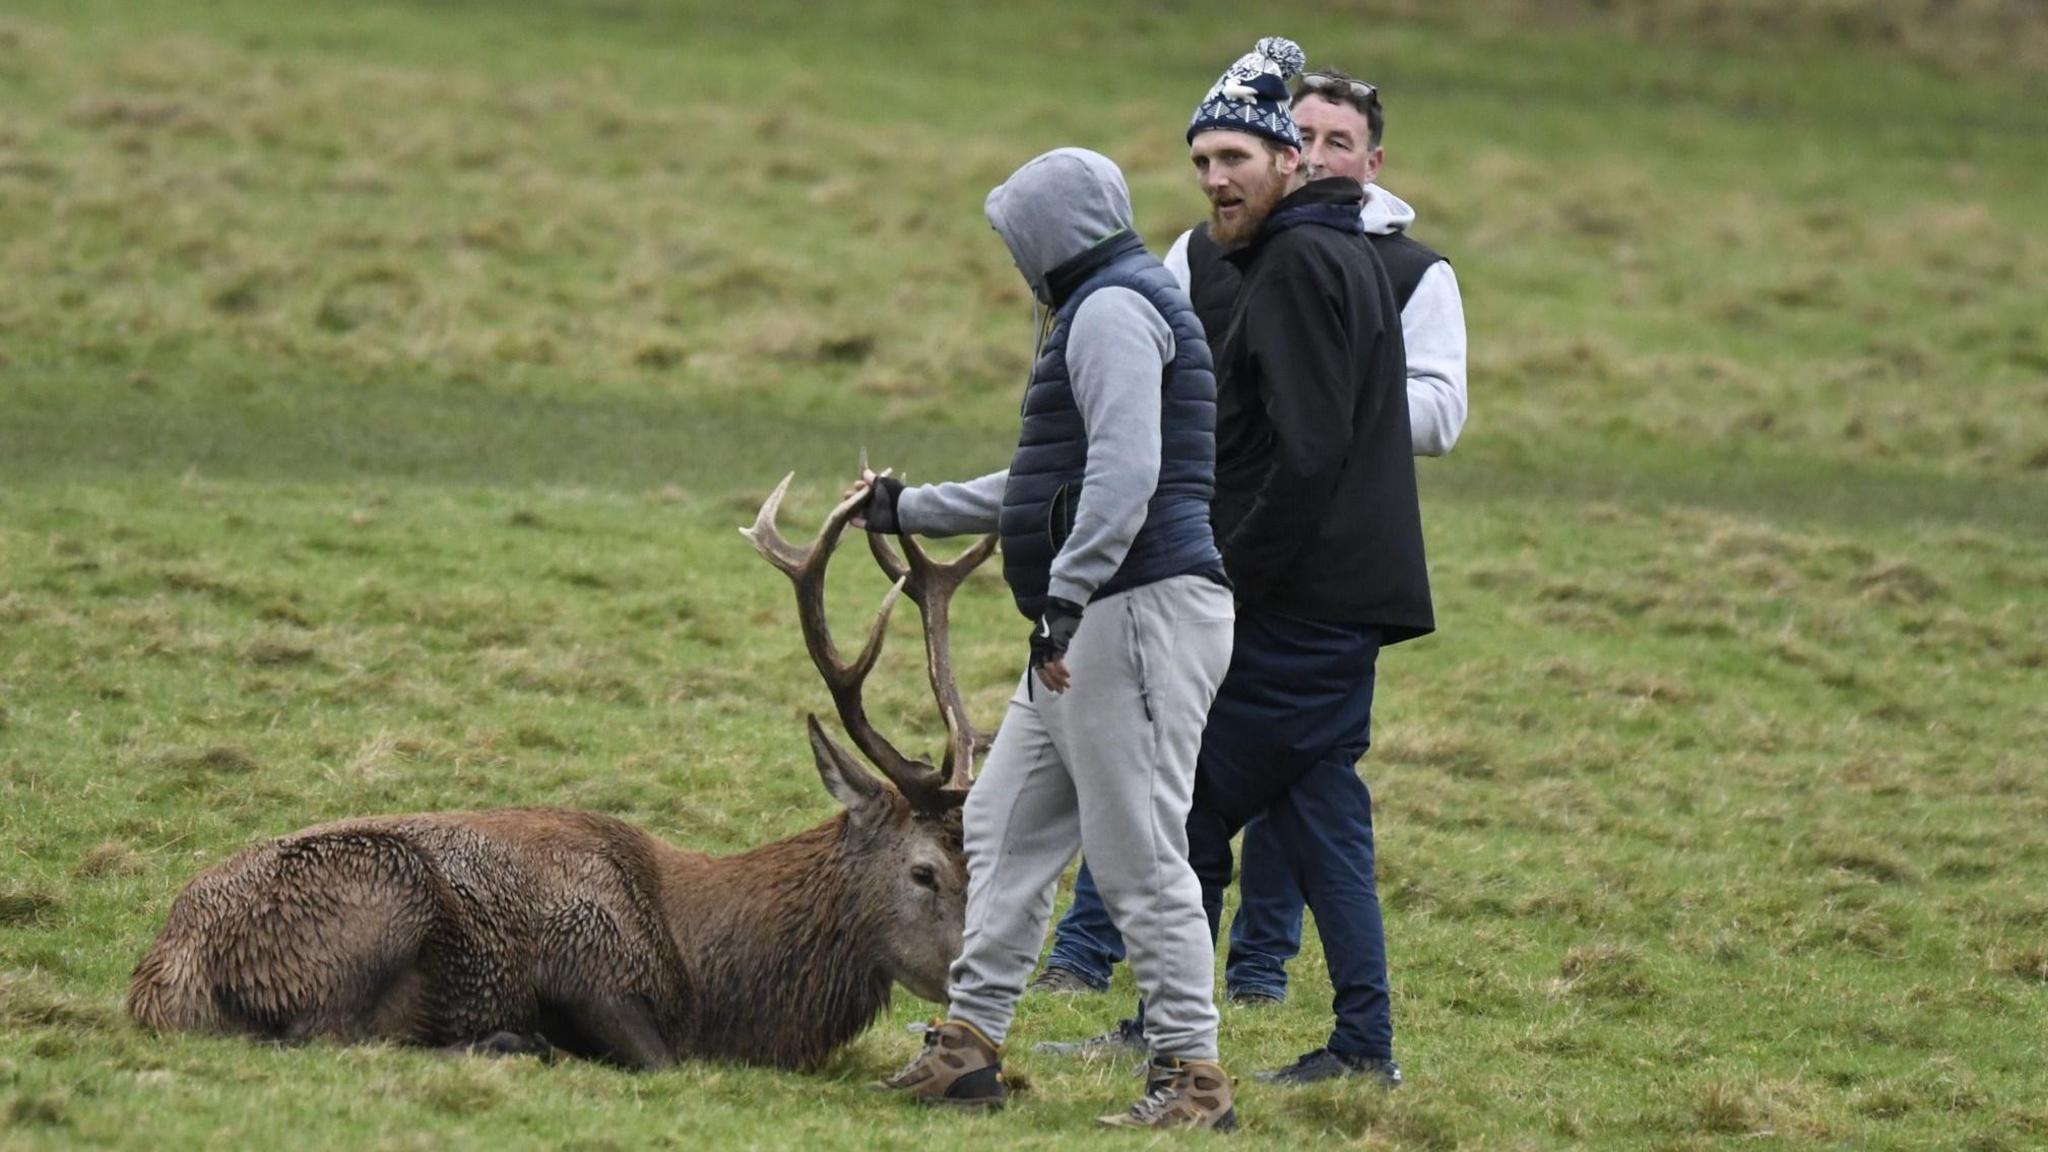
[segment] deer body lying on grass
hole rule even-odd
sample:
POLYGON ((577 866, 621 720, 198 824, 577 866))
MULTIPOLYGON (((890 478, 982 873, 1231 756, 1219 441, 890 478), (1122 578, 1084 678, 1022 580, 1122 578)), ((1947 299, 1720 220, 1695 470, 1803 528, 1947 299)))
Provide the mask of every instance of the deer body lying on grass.
POLYGON ((177 898, 163 930, 134 973, 126 1007, 147 1028, 242 1033, 275 1040, 383 1041, 498 1052, 566 1052, 644 1068, 697 1057, 812 1068, 870 1024, 899 982, 923 998, 944 1002, 948 967, 961 946, 965 878, 959 811, 982 740, 968 722, 949 664, 947 624, 950 595, 994 545, 986 538, 950 564, 934 563, 906 539, 907 562, 873 537, 875 557, 896 581, 855 661, 843 663, 831 640, 823 607, 825 565, 860 497, 835 507, 813 545, 798 550, 774 529, 787 477, 744 534, 795 583, 805 642, 855 743, 888 780, 879 779, 808 718, 809 742, 824 785, 845 810, 813 829, 734 857, 682 851, 624 822, 593 812, 521 809, 374 817, 320 825, 249 849, 193 880, 177 898), (928 671, 949 735, 942 767, 902 755, 867 722, 860 687, 878 658, 888 616, 899 592, 908 592, 924 618, 928 671))

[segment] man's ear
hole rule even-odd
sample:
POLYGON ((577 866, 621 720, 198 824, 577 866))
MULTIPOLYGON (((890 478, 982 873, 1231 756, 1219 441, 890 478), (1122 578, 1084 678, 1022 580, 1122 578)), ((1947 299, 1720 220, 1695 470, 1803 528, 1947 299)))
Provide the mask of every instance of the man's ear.
POLYGON ((1287 147, 1280 150, 1276 157, 1276 169, 1282 177, 1291 177, 1302 165, 1303 155, 1301 149, 1294 147, 1287 147))

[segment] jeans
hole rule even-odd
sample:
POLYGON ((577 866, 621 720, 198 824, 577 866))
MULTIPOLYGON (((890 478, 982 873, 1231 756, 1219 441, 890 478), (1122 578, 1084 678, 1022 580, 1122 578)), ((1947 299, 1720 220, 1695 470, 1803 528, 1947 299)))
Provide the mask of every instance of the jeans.
POLYGON ((1296 876, 1316 923, 1333 987, 1335 1025, 1327 1047, 1344 1055, 1391 1059, 1393 1034, 1381 907, 1376 890, 1370 792, 1355 767, 1370 745, 1370 716, 1380 634, 1373 627, 1316 621, 1253 609, 1238 617, 1233 658, 1206 725, 1188 824, 1189 859, 1201 883, 1210 930, 1216 932, 1233 863, 1230 839, 1256 817, 1272 809, 1273 831, 1292 848, 1296 876))

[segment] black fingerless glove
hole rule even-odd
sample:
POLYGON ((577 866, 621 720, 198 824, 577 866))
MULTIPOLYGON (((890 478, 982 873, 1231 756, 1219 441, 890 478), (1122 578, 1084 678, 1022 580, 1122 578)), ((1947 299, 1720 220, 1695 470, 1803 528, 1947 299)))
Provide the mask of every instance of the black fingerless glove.
POLYGON ((862 513, 868 531, 886 534, 898 534, 901 530, 897 515, 897 502, 905 486, 901 480, 891 476, 878 476, 873 483, 870 497, 862 513))
POLYGON ((1044 613, 1035 626, 1030 638, 1030 667, 1033 673, 1045 665, 1063 658, 1082 618, 1083 612, 1082 606, 1058 597, 1048 597, 1044 613))

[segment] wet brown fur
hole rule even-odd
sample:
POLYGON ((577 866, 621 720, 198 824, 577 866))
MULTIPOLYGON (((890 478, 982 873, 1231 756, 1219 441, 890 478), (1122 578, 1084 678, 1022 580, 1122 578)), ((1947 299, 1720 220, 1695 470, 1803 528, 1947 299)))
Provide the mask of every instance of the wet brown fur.
POLYGON ((838 815, 811 830, 742 854, 722 858, 681 851, 621 821, 595 813, 540 808, 357 819, 318 826, 251 848, 194 879, 177 898, 162 932, 134 972, 127 1003, 129 1014, 148 1029, 241 1033, 277 1040, 388 1041, 431 1046, 482 1044, 494 1036, 537 1037, 570 1052, 648 1068, 696 1057, 810 1069, 863 1030, 888 1003, 893 982, 884 965, 883 914, 863 888, 863 842, 934 821, 949 822, 948 854, 957 859, 958 814, 921 815, 892 792, 876 811, 838 815))

